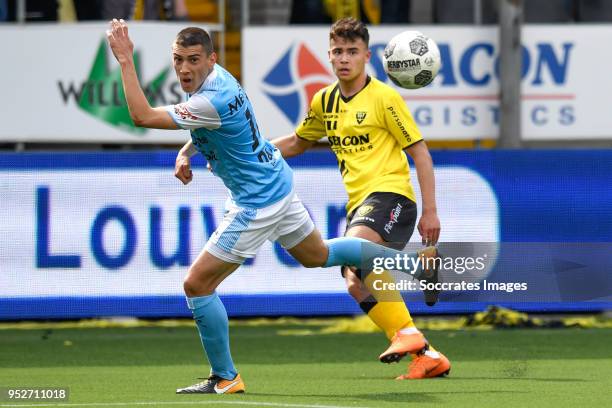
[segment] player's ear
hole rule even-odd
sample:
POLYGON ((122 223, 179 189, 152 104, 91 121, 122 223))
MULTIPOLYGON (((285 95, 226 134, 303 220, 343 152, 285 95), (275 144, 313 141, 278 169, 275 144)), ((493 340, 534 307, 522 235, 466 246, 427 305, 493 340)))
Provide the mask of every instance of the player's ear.
POLYGON ((208 57, 208 60, 210 67, 214 66, 214 65, 217 61, 217 56, 216 52, 213 51, 208 57))
POLYGON ((369 62, 371 57, 371 51, 368 47, 366 55, 366 62, 369 62))

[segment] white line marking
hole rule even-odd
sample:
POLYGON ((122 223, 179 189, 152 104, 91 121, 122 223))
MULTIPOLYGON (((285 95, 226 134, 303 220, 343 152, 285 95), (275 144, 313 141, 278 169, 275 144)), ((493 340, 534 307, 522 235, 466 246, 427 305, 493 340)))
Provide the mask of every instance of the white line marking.
POLYGON ((0 407, 67 407, 108 406, 129 406, 168 405, 193 405, 197 404, 206 405, 218 404, 237 405, 265 406, 274 407, 299 408, 367 408, 365 407, 326 405, 297 404, 266 402, 246 401, 216 401, 211 399, 206 401, 162 401, 158 402, 154 401, 136 402, 101 403, 65 403, 43 404, 0 404, 0 407))

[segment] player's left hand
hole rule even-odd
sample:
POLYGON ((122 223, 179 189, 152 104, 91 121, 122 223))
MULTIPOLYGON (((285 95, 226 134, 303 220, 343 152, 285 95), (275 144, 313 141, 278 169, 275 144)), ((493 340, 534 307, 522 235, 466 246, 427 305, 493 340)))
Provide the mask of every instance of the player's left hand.
POLYGON ((427 246, 431 245, 435 245, 438 241, 440 233, 441 228, 439 219, 436 212, 426 212, 422 214, 417 227, 420 234, 422 238, 422 244, 427 246))
POLYGON ((126 22, 122 19, 118 20, 114 18, 109 24, 109 30, 107 30, 107 40, 115 57, 120 64, 132 61, 134 46, 128 34, 128 28, 126 22))
POLYGON ((179 153, 175 160, 175 177, 177 178, 185 185, 189 184, 193 178, 193 174, 190 165, 190 160, 189 156, 179 153))

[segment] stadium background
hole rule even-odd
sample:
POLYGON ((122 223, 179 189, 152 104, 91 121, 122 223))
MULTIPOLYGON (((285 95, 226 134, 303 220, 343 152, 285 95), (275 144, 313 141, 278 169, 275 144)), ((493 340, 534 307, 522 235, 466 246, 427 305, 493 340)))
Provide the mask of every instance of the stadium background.
MULTIPOLYGON (((372 58, 367 70, 374 76, 385 81, 381 57, 386 40, 410 25, 435 38, 442 50, 443 68, 431 87, 415 91, 400 90, 433 151, 443 242, 549 243, 554 242, 607 242, 612 231, 610 178, 612 117, 607 112, 611 79, 605 72, 612 53, 606 45, 612 26, 594 20, 593 6, 601 9, 596 18, 604 19, 612 12, 601 2, 525 2, 520 149, 499 149, 499 28, 495 24, 498 10, 488 2, 381 2, 359 2, 213 1, 157 2, 137 1, 132 16, 135 20, 153 18, 157 21, 131 21, 140 76, 152 105, 177 103, 182 97, 170 66, 169 45, 176 32, 190 19, 214 32, 222 61, 243 83, 255 107, 261 132, 271 138, 290 133, 304 115, 311 95, 333 79, 326 59, 327 23, 333 13, 353 13, 370 22, 372 58), (406 13, 389 13, 393 7, 406 13)), ((221 218, 225 193, 221 184, 196 160, 196 181, 184 188, 173 177, 174 154, 189 134, 134 128, 123 100, 118 71, 104 41, 104 21, 69 21, 80 15, 100 19, 109 6, 89 3, 93 16, 84 15, 82 2, 59 1, 55 16, 61 22, 42 22, 51 2, 8 2, 3 16, 24 21, 0 25, 1 53, 20 63, 3 64, 0 85, 6 96, 2 101, 0 133, 1 211, 0 320, 124 316, 148 317, 188 316, 181 289, 183 274, 221 218), (35 54, 27 44, 36 44, 35 54)), ((267 244, 256 258, 220 286, 230 316, 357 314, 361 313, 334 272, 300 268, 278 245, 267 244)), ((323 146, 290 162, 296 171, 296 187, 324 236, 331 238, 344 231, 344 194, 334 156, 323 146)), ((462 313, 478 311, 491 302, 526 311, 602 311, 610 308, 609 281, 588 296, 560 298, 544 292, 527 298, 445 300, 434 308, 423 307, 414 296, 414 313, 462 313)), ((550 275, 539 271, 535 285, 550 286, 550 275)), ((583 263, 578 254, 567 253, 563 261, 583 263)), ((490 270, 480 278, 497 276, 490 270)), ((530 269, 524 263, 515 269, 530 269)))
MULTIPOLYGON (((46 400, 44 406, 216 406, 239 405, 295 407, 397 407, 412 403, 424 407, 607 406, 612 382, 610 341, 612 301, 610 239, 612 232, 612 119, 610 115, 612 0, 0 0, 0 391, 0 407, 38 404, 44 401, 9 399, 9 390, 57 387, 69 391, 65 400, 46 400), (469 276, 475 281, 528 282, 528 292, 445 292, 436 307, 425 307, 421 293, 405 293, 417 326, 453 364, 449 378, 423 381, 393 381, 407 366, 380 364, 376 357, 387 345, 386 339, 350 297, 337 270, 301 269, 279 246, 267 243, 254 259, 226 280, 218 290, 229 313, 232 355, 247 385, 247 395, 175 397, 174 390, 207 375, 209 369, 181 289, 185 271, 221 219, 226 193, 199 156, 194 159, 194 182, 184 187, 173 177, 174 158, 189 134, 134 128, 124 103, 118 69, 105 42, 106 21, 115 16, 128 19, 140 78, 152 105, 176 104, 182 96, 171 69, 170 44, 176 33, 188 24, 211 29, 222 63, 243 83, 255 108, 261 132, 271 139, 289 133, 303 116, 311 94, 333 80, 326 54, 329 23, 346 14, 368 21, 372 42, 371 75, 385 81, 380 55, 387 40, 405 29, 420 29, 438 42, 444 67, 432 85, 418 91, 402 91, 434 157, 442 245, 466 251, 485 248, 492 256, 483 273, 469 276), (521 16, 521 46, 513 49, 524 63, 512 80, 501 80, 500 63, 510 51, 499 45, 502 33, 508 34, 508 10, 521 16), (503 115, 500 100, 515 92, 521 126, 515 116, 503 115)), ((324 238, 338 236, 344 229, 345 194, 335 158, 325 143, 291 162, 298 191, 324 238)), ((418 203, 421 194, 412 172, 418 203)), ((419 245, 416 232, 411 244, 419 245)))

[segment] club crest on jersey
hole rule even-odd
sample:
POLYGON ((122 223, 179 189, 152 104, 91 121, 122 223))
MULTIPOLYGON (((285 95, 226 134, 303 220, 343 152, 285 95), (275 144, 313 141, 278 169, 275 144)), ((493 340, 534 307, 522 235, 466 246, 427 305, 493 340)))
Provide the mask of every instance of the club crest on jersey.
POLYGON ((361 124, 364 120, 367 114, 367 112, 359 111, 360 112, 356 112, 356 119, 358 124, 361 124))
POLYGON ((364 216, 370 213, 374 208, 374 206, 372 205, 362 205, 357 211, 357 215, 360 216, 364 216))

